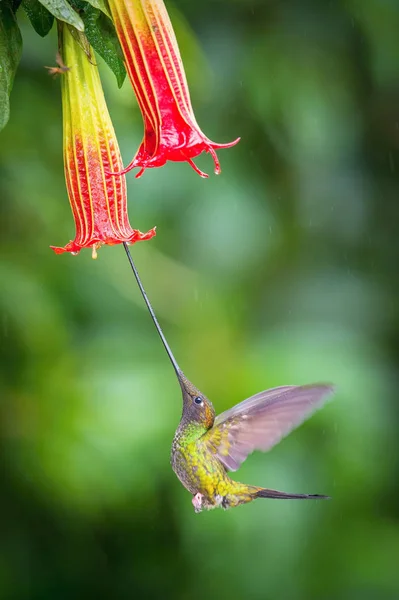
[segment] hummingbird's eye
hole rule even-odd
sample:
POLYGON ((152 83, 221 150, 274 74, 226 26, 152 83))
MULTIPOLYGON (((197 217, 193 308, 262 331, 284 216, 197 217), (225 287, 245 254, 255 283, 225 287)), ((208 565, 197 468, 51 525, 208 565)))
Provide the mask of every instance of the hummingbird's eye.
POLYGON ((197 396, 197 397, 194 398, 194 402, 198 405, 201 405, 203 402, 201 398, 197 396))

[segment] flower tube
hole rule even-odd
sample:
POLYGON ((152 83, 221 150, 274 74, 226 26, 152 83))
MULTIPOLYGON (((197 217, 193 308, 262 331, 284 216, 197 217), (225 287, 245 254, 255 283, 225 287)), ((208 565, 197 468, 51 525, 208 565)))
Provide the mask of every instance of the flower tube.
POLYGON ((113 245, 125 242, 130 244, 149 239, 155 235, 155 228, 144 234, 130 227, 127 210, 126 182, 123 175, 113 177, 109 172, 121 170, 123 166, 115 134, 105 101, 97 67, 92 52, 85 39, 79 34, 73 37, 67 25, 61 25, 61 54, 66 67, 61 77, 63 122, 64 168, 68 195, 75 223, 76 233, 75 239, 63 247, 50 247, 58 254, 66 252, 77 254, 82 248, 91 247, 95 259, 97 249, 104 244, 113 245))
POLYGON ((144 120, 144 137, 136 155, 128 166, 120 172, 125 173, 136 167, 141 168, 135 177, 140 177, 146 168, 163 166, 168 160, 188 162, 201 177, 209 177, 193 163, 193 158, 205 151, 210 153, 214 161, 215 173, 219 174, 221 170, 216 150, 233 146, 238 142, 239 138, 227 144, 217 144, 207 138, 197 124, 192 108, 187 81, 176 38, 167 12, 162 0, 108 0, 117 33, 124 55, 126 68, 137 98, 144 120))

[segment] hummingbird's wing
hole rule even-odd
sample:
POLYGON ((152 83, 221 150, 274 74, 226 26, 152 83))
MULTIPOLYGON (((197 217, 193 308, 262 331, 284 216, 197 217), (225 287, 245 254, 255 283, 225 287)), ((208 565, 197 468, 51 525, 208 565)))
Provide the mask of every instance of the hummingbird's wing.
POLYGON ((275 388, 261 392, 245 400, 229 410, 216 417, 213 427, 204 435, 204 441, 212 452, 216 454, 227 470, 232 471, 237 470, 242 462, 255 450, 267 451, 299 425, 324 403, 329 395, 333 392, 333 387, 329 385, 318 384, 302 386, 287 386, 275 388))

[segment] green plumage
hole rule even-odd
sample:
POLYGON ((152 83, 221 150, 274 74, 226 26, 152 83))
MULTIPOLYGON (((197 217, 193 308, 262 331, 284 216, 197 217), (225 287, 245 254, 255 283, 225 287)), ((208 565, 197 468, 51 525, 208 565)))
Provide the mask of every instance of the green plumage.
POLYGON ((183 395, 183 411, 181 420, 172 444, 171 461, 172 467, 182 484, 193 496, 193 504, 196 512, 221 506, 226 509, 252 500, 259 497, 306 499, 326 498, 325 496, 290 494, 244 484, 232 480, 228 474, 228 470, 235 470, 251 451, 257 448, 266 449, 276 443, 320 404, 331 390, 330 386, 306 386, 298 387, 290 386, 267 391, 252 397, 215 419, 215 413, 212 403, 188 381, 182 373, 177 372, 183 395))

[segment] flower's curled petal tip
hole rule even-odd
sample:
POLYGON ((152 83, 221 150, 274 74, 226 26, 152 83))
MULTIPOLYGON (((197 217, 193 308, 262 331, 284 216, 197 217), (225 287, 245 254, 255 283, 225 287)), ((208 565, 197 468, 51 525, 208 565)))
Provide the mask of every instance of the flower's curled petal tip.
POLYGON ((193 170, 203 178, 205 179, 209 178, 209 175, 206 173, 200 170, 190 157, 186 157, 185 159, 188 163, 193 169, 193 170))
POLYGON ((142 167, 135 176, 136 180, 137 179, 141 178, 144 173, 146 169, 146 167, 142 167))
POLYGON ((106 174, 114 177, 118 176, 122 176, 129 172, 133 169, 138 167, 142 167, 141 171, 139 172, 140 174, 135 176, 141 176, 142 172, 146 169, 142 165, 137 163, 137 157, 135 156, 133 160, 125 167, 119 171, 107 171, 106 174))
POLYGON ((51 249, 58 255, 65 253, 70 253, 73 255, 78 255, 80 251, 83 248, 72 241, 71 241, 64 247, 62 247, 50 246, 50 250, 51 249))
POLYGON ((108 171, 104 174, 114 177, 119 177, 124 175, 132 170, 137 165, 128 165, 128 166, 124 168, 120 171, 112 172, 108 171))
POLYGON ((241 139, 241 137, 238 137, 238 138, 231 142, 222 144, 211 142, 210 143, 213 149, 217 150, 222 149, 230 148, 238 144, 241 139))
POLYGON ((214 161, 215 169, 214 168, 214 173, 217 175, 221 173, 221 169, 219 160, 218 159, 217 155, 213 147, 211 145, 208 149, 208 151, 211 155, 214 161))
POLYGON ((53 250, 55 254, 62 254, 68 251, 65 248, 61 247, 50 246, 50 250, 51 249, 53 250))
POLYGON ((130 236, 129 240, 125 241, 130 245, 140 241, 144 241, 148 240, 152 238, 156 235, 156 227, 153 227, 153 228, 146 232, 147 233, 142 233, 142 232, 138 230, 134 230, 132 235, 130 236))

